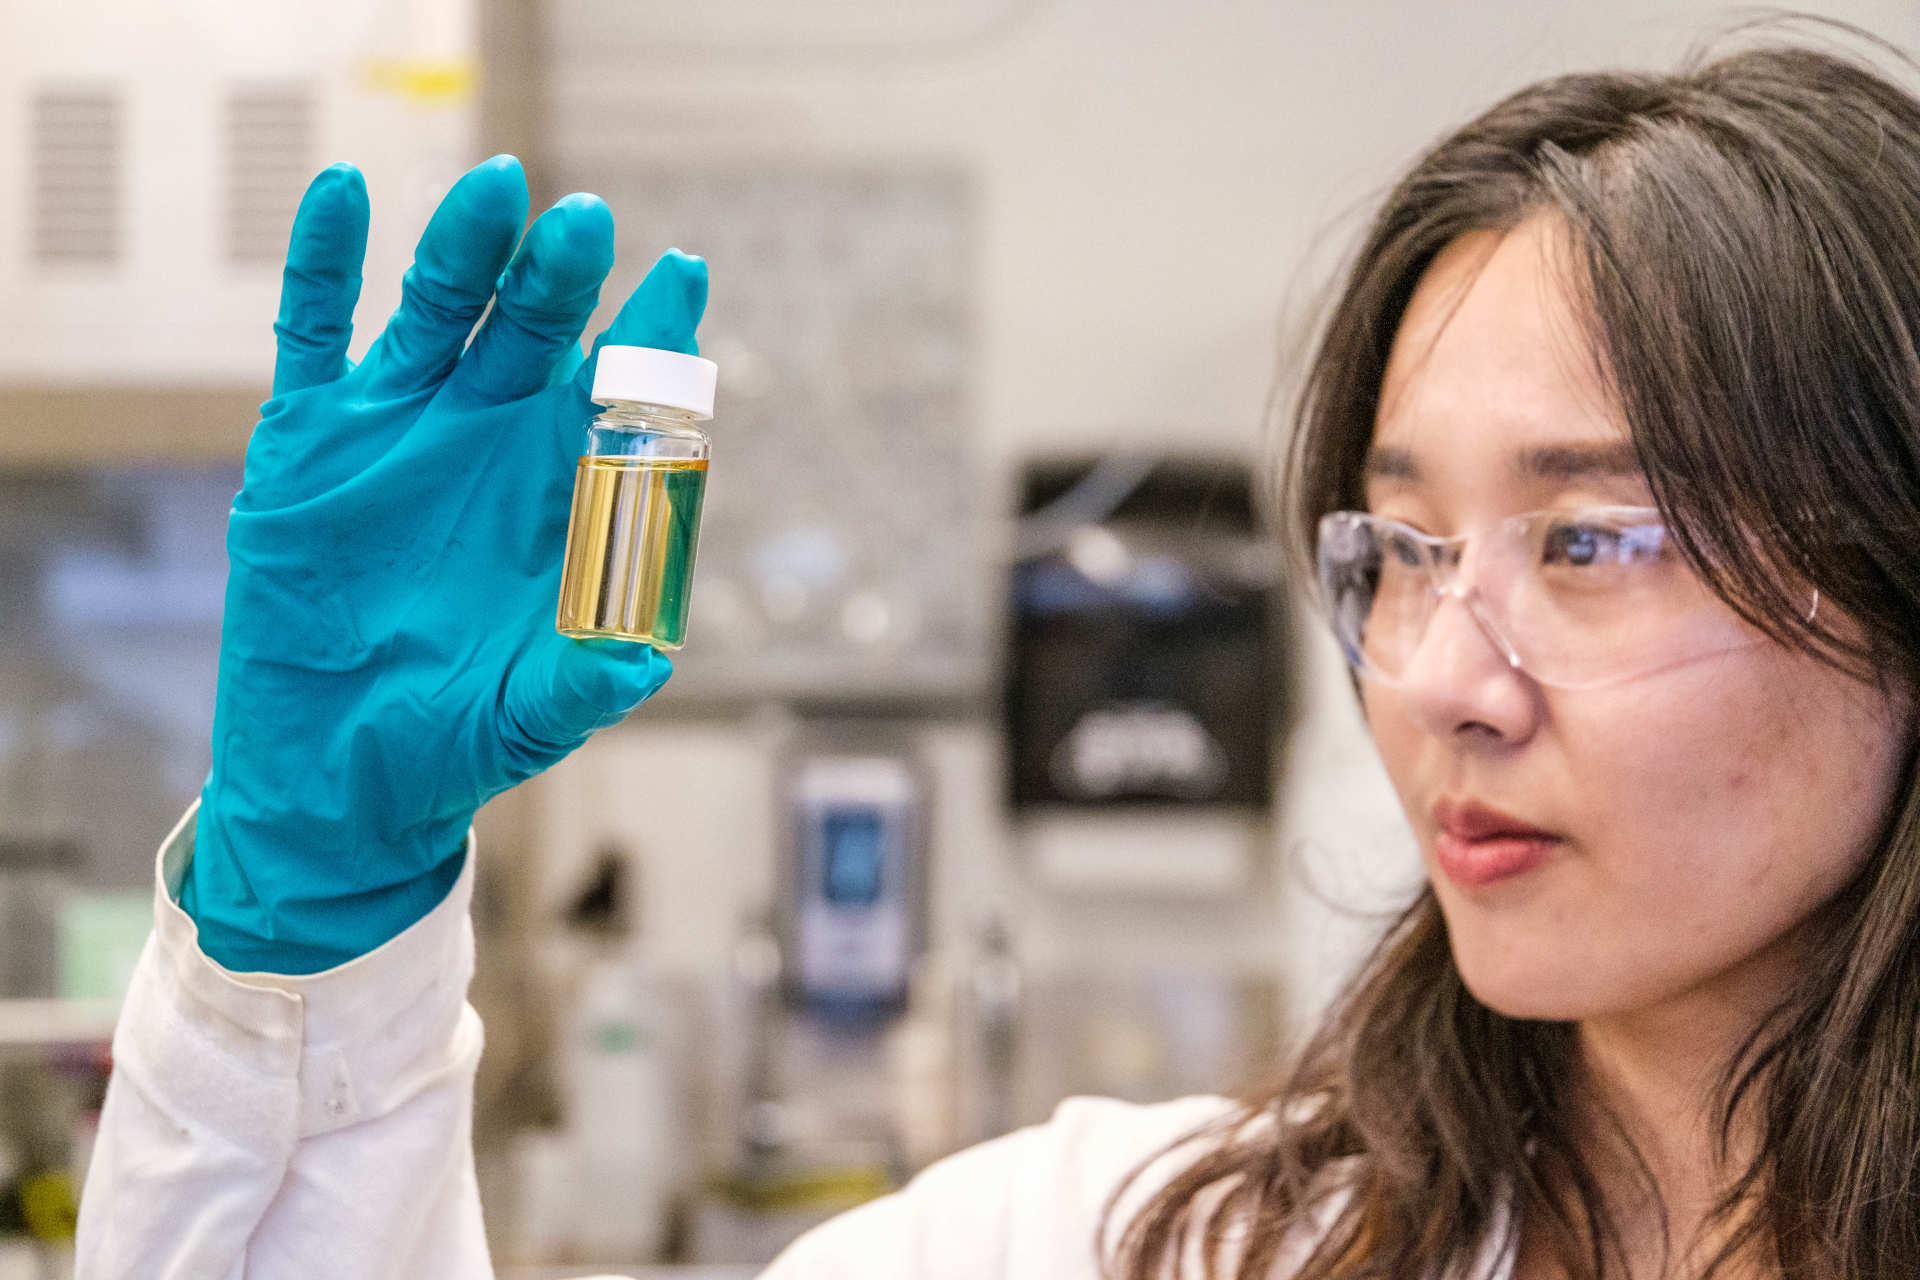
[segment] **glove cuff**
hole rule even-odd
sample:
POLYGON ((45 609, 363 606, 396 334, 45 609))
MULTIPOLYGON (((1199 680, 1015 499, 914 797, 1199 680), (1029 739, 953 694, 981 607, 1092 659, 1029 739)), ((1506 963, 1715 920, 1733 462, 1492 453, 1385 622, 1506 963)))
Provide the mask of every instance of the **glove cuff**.
POLYGON ((324 971, 374 950, 425 916, 450 893, 464 865, 468 845, 459 828, 406 854, 374 849, 330 821, 264 815, 233 802, 235 797, 216 772, 203 788, 194 852, 182 885, 181 906, 198 927, 201 947, 210 958, 231 971, 300 975, 324 971), (372 886, 353 883, 373 868, 417 867, 413 874, 372 886))

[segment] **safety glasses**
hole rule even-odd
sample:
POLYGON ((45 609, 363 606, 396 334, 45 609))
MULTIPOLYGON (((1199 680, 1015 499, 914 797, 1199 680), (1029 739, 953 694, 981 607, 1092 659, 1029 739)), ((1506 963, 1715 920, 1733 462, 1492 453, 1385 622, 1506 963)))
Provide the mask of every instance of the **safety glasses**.
POLYGON ((1760 641, 1701 582, 1672 542, 1658 511, 1651 507, 1591 506, 1520 513, 1483 530, 1449 537, 1432 536, 1407 524, 1365 512, 1334 511, 1318 523, 1318 579, 1337 639, 1360 676, 1392 685, 1405 684, 1425 658, 1435 619, 1450 600, 1458 604, 1507 664, 1545 685, 1574 689, 1611 685, 1760 641))

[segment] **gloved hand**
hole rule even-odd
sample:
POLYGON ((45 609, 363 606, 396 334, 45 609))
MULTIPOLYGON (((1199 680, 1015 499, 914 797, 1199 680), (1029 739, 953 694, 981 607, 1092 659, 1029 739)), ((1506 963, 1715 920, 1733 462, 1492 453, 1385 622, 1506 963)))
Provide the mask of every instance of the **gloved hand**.
MULTIPOLYGON (((671 667, 646 645, 564 639, 552 629, 575 466, 589 418, 592 359, 582 362, 577 341, 612 263, 613 218, 595 196, 567 196, 521 235, 529 198, 518 161, 500 156, 471 170, 448 192, 420 240, 399 307, 358 367, 345 359, 368 229, 367 193, 357 170, 339 165, 316 177, 296 214, 284 277, 273 392, 252 435, 228 530, 229 571, 213 732, 213 755, 183 899, 207 954, 230 969, 310 973, 369 951, 431 910, 458 877, 469 822, 482 802, 554 763, 658 689, 671 667), (490 299, 494 310, 467 343, 490 299)), ((707 287, 703 261, 671 252, 659 261, 600 340, 693 352, 707 287)))

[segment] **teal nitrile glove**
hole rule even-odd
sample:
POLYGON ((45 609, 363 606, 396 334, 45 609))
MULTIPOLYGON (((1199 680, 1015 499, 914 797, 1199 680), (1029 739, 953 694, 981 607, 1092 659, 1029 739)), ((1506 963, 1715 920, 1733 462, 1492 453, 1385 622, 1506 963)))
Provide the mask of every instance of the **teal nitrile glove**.
MULTIPOLYGON (((212 753, 183 900, 207 954, 230 969, 304 974, 376 948, 433 908, 457 878, 471 817, 485 800, 553 764, 658 689, 671 667, 646 645, 568 640, 553 630, 574 470, 590 416, 591 359, 582 364, 577 341, 613 261, 613 218, 597 197, 569 195, 520 237, 529 197, 518 161, 500 156, 468 172, 446 195, 421 238, 400 306, 358 367, 345 359, 368 229, 367 193, 357 170, 337 165, 313 181, 295 219, 284 278, 273 393, 252 436, 228 531, 229 566, 212 753), (489 300, 494 310, 467 343, 489 300)), ((670 252, 653 269, 600 340, 692 352, 708 284, 703 261, 670 252)))

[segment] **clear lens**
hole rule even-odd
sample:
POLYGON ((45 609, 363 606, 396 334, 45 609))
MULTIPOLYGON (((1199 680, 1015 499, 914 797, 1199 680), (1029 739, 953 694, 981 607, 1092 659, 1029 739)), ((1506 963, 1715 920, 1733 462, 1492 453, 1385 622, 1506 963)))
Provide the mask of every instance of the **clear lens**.
POLYGON ((1447 596, 1457 596, 1501 655, 1544 684, 1583 687, 1613 683, 1754 642, 1754 636, 1703 586, 1671 543, 1655 509, 1630 507, 1596 507, 1520 514, 1476 535, 1436 538, 1395 521, 1357 512, 1330 513, 1319 525, 1318 573, 1337 636, 1353 666, 1369 677, 1398 683, 1426 637, 1430 620, 1447 596))

